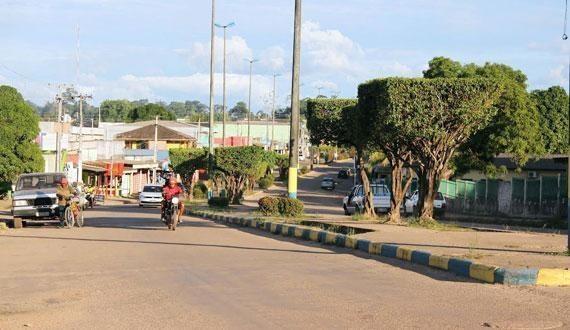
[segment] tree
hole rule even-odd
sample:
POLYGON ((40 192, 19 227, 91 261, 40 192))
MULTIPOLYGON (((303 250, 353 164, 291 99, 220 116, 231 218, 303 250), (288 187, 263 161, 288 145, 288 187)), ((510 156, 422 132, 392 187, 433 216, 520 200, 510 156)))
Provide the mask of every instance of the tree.
POLYGON ((176 116, 171 112, 167 111, 164 107, 157 104, 151 103, 136 107, 130 111, 128 117, 128 121, 132 122, 154 120, 158 115, 161 120, 175 120, 176 116))
POLYGON ((215 169, 224 185, 228 193, 228 197, 231 204, 240 204, 243 197, 248 179, 255 177, 258 172, 260 167, 265 159, 264 155, 265 151, 261 147, 251 146, 245 147, 236 147, 216 148, 214 157, 215 161, 215 169))
POLYGON ((400 208, 404 200, 405 195, 411 185, 413 177, 412 172, 412 166, 415 158, 413 154, 406 136, 399 131, 398 127, 385 120, 391 109, 377 102, 384 101, 383 97, 377 97, 380 88, 386 88, 380 84, 366 83, 359 86, 358 94, 359 96, 359 103, 358 107, 361 115, 368 119, 370 123, 371 133, 371 142, 377 149, 382 150, 383 155, 388 160, 391 170, 390 191, 391 205, 389 215, 389 220, 396 223, 400 222, 400 208), (405 183, 404 181, 404 174, 407 174, 405 183))
POLYGON ((532 98, 537 107, 539 115, 540 130, 546 153, 567 153, 569 149, 568 142, 568 95, 562 87, 558 86, 554 86, 544 90, 536 90, 531 93, 532 98))
POLYGON ((461 148, 457 156, 453 161, 456 167, 456 173, 461 173, 473 169, 483 170, 488 167, 493 157, 500 153, 506 153, 511 154, 514 161, 519 165, 524 165, 528 160, 529 155, 539 155, 543 153, 544 149, 540 133, 538 112, 526 89, 527 76, 522 72, 503 64, 487 63, 481 67, 475 64, 468 64, 463 66, 459 63, 443 57, 435 57, 429 64, 429 69, 424 72, 424 78, 475 78, 479 77, 493 79, 501 82, 504 87, 503 92, 495 104, 496 114, 490 124, 470 138, 461 148))
POLYGON ((229 110, 229 115, 232 120, 239 120, 247 118, 248 110, 246 103, 242 101, 238 101, 235 106, 229 110))
POLYGON ((457 62, 445 57, 436 57, 429 61, 429 68, 423 72, 424 78, 455 78, 460 77, 463 70, 461 63, 457 62))
POLYGON ((127 100, 105 100, 100 104, 101 120, 107 122, 123 122, 128 120, 130 112, 134 107, 132 103, 127 100))
POLYGON ((8 86, 0 86, 0 182, 10 182, 17 178, 21 173, 38 172, 43 170, 44 163, 40 148, 35 142, 35 140, 39 133, 38 117, 34 110, 29 104, 25 102, 21 95, 15 88, 8 86))
POLYGON ((372 216, 374 215, 373 199, 364 165, 364 156, 367 149, 369 139, 368 130, 369 125, 355 108, 358 100, 352 99, 333 99, 319 98, 308 100, 306 118, 307 116, 307 127, 310 133, 310 140, 313 145, 319 145, 323 144, 353 146, 357 152, 357 161, 359 165, 359 176, 363 185, 366 198, 363 212, 367 215, 372 216))
POLYGON ((500 83, 487 79, 415 79, 390 78, 369 81, 359 87, 359 105, 367 110, 362 112, 382 114, 385 127, 390 127, 395 136, 415 155, 418 168, 420 197, 419 202, 420 217, 425 218, 433 218, 433 203, 442 174, 446 170, 450 160, 457 148, 476 132, 487 125, 497 111, 492 106, 501 94, 502 90, 500 83))
POLYGON ((208 159, 208 148, 181 148, 177 149, 169 149, 169 158, 175 172, 180 174, 183 181, 186 186, 189 187, 190 196, 194 196, 192 194, 195 183, 192 179, 194 174, 197 170, 206 168, 208 159))

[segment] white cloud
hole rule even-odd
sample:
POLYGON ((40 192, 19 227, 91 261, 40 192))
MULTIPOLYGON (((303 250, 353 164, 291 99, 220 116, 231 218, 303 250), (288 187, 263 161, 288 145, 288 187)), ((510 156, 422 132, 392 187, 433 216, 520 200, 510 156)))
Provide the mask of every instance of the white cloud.
POLYGON ((304 53, 308 56, 310 66, 308 71, 319 70, 332 71, 338 73, 342 73, 345 75, 356 76, 360 75, 362 71, 361 62, 363 60, 365 53, 361 47, 355 42, 337 30, 328 29, 322 29, 318 23, 310 21, 305 21, 302 27, 302 40, 304 49, 304 53))

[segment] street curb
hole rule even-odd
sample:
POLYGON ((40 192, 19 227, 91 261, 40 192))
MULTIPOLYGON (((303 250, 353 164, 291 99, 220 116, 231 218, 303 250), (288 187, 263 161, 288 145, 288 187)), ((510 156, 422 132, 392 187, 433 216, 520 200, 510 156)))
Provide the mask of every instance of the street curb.
POLYGON ((397 259, 450 272, 458 276, 474 279, 481 282, 498 284, 519 285, 562 286, 570 286, 570 269, 533 268, 517 269, 505 268, 489 265, 479 264, 467 259, 462 259, 433 254, 426 251, 417 250, 393 244, 385 244, 381 242, 375 242, 346 235, 298 225, 274 222, 245 217, 235 217, 201 211, 195 211, 187 209, 186 214, 200 217, 212 220, 216 222, 253 228, 273 233, 321 243, 321 244, 332 245, 358 250, 374 255, 397 259))

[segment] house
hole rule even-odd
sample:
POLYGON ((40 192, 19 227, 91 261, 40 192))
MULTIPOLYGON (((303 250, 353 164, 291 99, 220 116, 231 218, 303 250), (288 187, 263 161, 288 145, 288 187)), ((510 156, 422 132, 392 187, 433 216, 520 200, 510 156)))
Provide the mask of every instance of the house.
MULTIPOLYGON (((537 179, 541 177, 556 177, 561 176, 565 178, 568 164, 568 155, 562 154, 549 154, 536 159, 531 159, 524 165, 520 167, 515 163, 510 154, 500 154, 492 160, 492 164, 498 169, 496 178, 505 181, 510 181, 513 179, 537 179)), ((486 179, 487 175, 481 171, 472 170, 460 177, 464 180, 477 181, 486 179)))
POLYGON ((190 136, 170 128, 160 125, 151 124, 133 130, 118 134, 115 136, 115 140, 124 141, 126 150, 155 150, 155 139, 157 140, 156 149, 163 151, 178 148, 187 148, 196 147, 196 139, 190 136))

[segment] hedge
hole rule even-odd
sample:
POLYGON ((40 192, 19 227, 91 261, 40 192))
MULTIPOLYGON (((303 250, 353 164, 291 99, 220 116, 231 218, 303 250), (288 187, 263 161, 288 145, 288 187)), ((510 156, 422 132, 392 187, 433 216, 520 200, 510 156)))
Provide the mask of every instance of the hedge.
POLYGON ((213 197, 208 200, 208 205, 211 206, 216 207, 220 207, 224 208, 229 206, 230 200, 226 197, 213 197))
POLYGON ((304 206, 302 202, 296 199, 284 197, 267 196, 262 198, 258 201, 259 209, 262 214, 266 216, 277 216, 277 215, 294 217, 299 216, 303 214, 304 206))
POLYGON ((274 178, 272 175, 268 175, 258 180, 258 185, 260 189, 266 189, 272 186, 274 182, 274 178))

